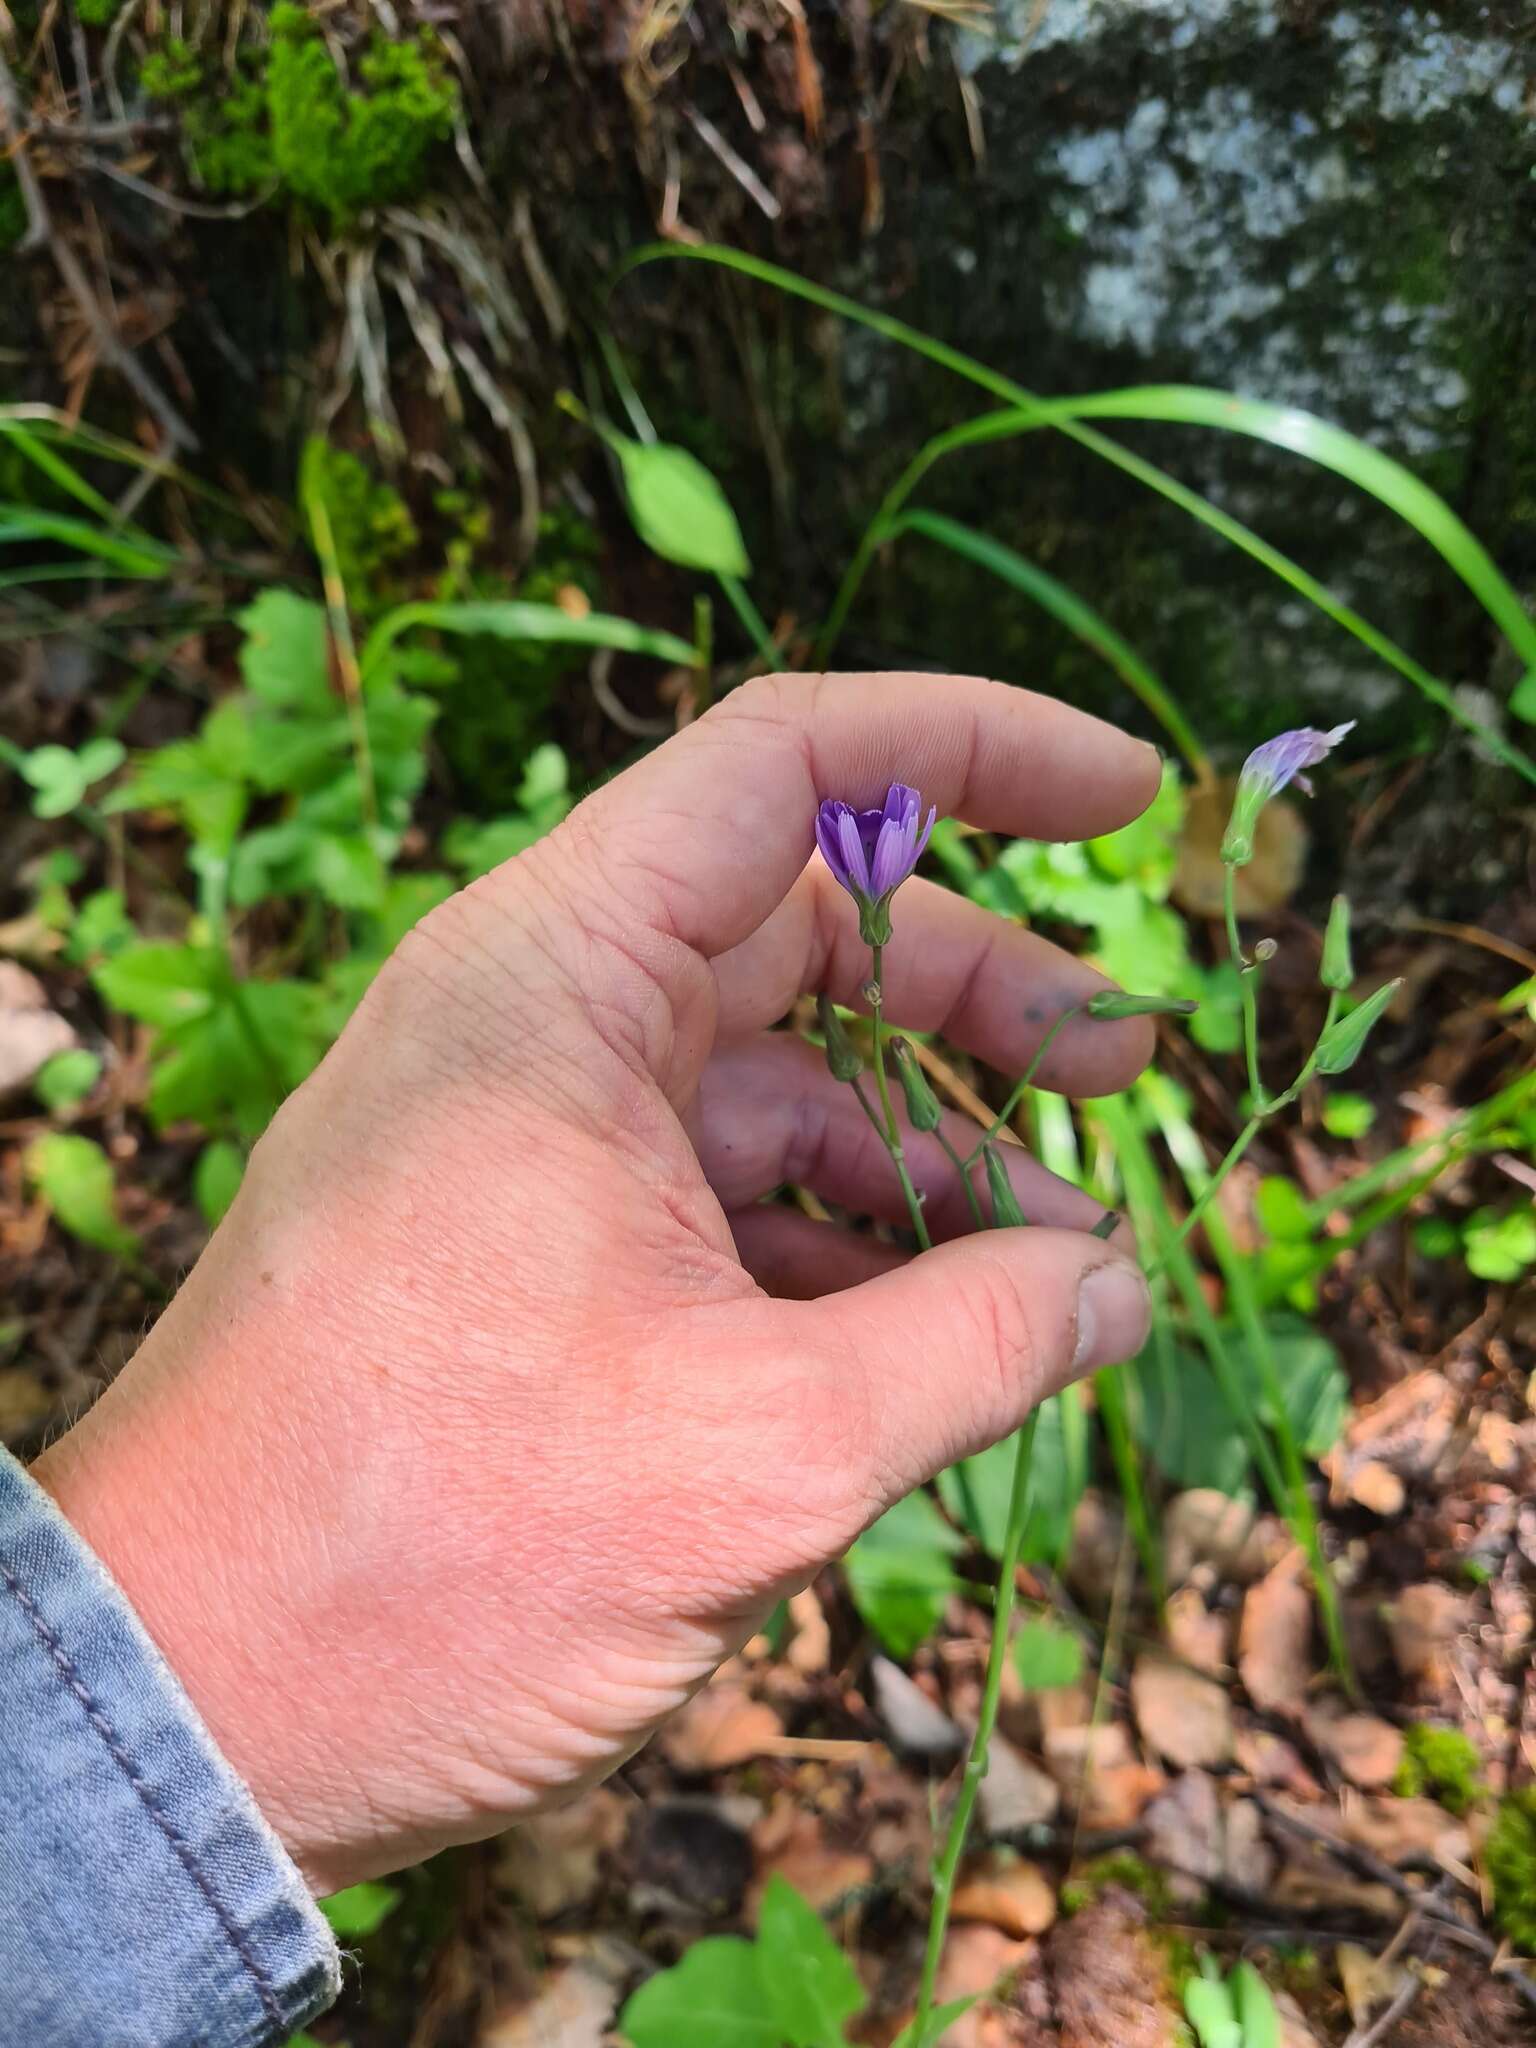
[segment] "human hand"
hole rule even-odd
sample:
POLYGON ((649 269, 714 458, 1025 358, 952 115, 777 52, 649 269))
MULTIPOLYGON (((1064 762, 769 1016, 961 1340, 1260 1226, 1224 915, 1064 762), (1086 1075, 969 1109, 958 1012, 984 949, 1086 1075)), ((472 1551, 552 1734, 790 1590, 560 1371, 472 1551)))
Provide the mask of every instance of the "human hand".
MULTIPOLYGON (((983 828, 1075 839, 1123 825, 1156 793, 1154 751, 1060 704, 990 682, 886 675, 770 678, 747 686, 576 809, 550 838, 434 911, 405 939, 331 1053, 258 1144, 238 1199, 183 1289, 121 1378, 34 1469, 118 1580, 310 1883, 324 1892, 486 1833, 612 1768, 754 1630, 768 1610, 916 1483, 1011 1432, 1034 1404, 1075 1375, 1134 1354, 1145 1335, 1146 1288, 1124 1249, 1086 1234, 1100 1209, 1010 1147, 1007 1160, 1034 1228, 968 1236, 963 1197, 931 1139, 906 1145, 938 1247, 918 1259, 757 1201, 787 1178, 876 1217, 905 1216, 891 1163, 852 1097, 808 1047, 766 1030, 804 989, 854 1004, 869 970, 852 904, 810 852, 818 797, 877 803, 892 779, 983 828)), ((916 880, 899 895, 883 984, 891 1022, 944 1033, 1007 1073, 1024 1066, 1055 1016, 1104 983, 1050 944, 916 880)), ((1151 1048, 1145 1020, 1070 1025, 1051 1048, 1044 1084, 1090 1094, 1125 1085, 1151 1048)))

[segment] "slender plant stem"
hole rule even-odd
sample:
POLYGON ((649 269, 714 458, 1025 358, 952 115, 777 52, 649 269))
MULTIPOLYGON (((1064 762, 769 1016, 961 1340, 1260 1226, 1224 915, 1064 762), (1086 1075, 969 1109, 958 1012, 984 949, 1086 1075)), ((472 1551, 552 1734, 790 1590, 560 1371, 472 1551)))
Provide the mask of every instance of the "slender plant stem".
POLYGON ((963 1162, 967 1168, 973 1167, 981 1158, 987 1145, 991 1143, 1008 1123, 1029 1088, 1056 1038, 1081 1011, 1081 1005, 1075 1005, 1060 1013, 1045 1035, 1024 1073, 1011 1092, 1004 1105, 963 1162))
POLYGON ((1264 1118, 1256 1114, 1250 1118, 1177 1229, 1165 1238, 1157 1255, 1145 1268, 1150 1279, 1164 1270, 1173 1251, 1180 1247, 1201 1221, 1231 1170, 1235 1167, 1262 1126, 1264 1118))
POLYGON ((884 1140, 902 1187, 920 1249, 931 1250, 931 1239, 918 1195, 906 1163, 899 1126, 891 1097, 886 1066, 886 1029, 883 1010, 882 967, 883 948, 877 945, 872 948, 872 970, 869 990, 873 1027, 874 1069, 884 1123, 884 1140))
POLYGON ((782 659, 780 650, 745 586, 738 577, 721 571, 718 578, 722 591, 760 656, 772 670, 777 667, 782 659))
POLYGON ((934 1133, 940 1145, 952 1162, 959 1176, 976 1228, 981 1231, 987 1227, 979 1196, 972 1180, 972 1168, 961 1156, 944 1131, 940 1127, 934 1133))
POLYGON ((1006 1528, 1001 1556, 989 1656, 977 1724, 935 1877, 934 1891, 911 2048, 926 2048, 939 1965, 950 1914, 956 1880, 981 1782, 986 1774, 990 1741, 996 1723, 1017 1590, 1017 1572, 1031 1504, 1032 1453, 1038 1416, 1032 1414, 1018 1433, 1006 1528))
POLYGON ((1224 903, 1226 928, 1231 960, 1239 971, 1243 1018, 1243 1035, 1253 1114, 1255 1118, 1262 1118, 1266 1111, 1266 1099, 1259 1064, 1257 1000, 1261 970, 1258 962, 1245 962, 1241 945, 1235 900, 1236 870, 1235 864, 1227 863, 1224 868, 1224 903))

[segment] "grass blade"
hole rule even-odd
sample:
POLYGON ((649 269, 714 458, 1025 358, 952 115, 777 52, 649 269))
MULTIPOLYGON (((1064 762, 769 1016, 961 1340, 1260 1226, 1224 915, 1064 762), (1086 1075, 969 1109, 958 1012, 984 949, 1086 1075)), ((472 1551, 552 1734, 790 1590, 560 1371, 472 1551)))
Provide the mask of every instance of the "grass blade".
POLYGON ((509 640, 572 644, 649 655, 661 661, 693 667, 697 654, 691 644, 668 632, 645 627, 626 618, 595 612, 577 618, 553 605, 517 600, 491 600, 475 602, 420 602, 404 604, 386 616, 370 633, 361 657, 365 679, 401 633, 418 626, 464 635, 484 635, 509 640))

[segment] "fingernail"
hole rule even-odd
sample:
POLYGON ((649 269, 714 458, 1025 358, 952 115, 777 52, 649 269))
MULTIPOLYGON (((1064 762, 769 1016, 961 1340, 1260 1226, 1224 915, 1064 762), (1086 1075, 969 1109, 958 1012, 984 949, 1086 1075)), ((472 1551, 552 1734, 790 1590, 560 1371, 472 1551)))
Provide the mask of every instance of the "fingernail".
POLYGON ((1077 1309, 1077 1336, 1072 1367, 1079 1372, 1123 1362, 1137 1354, 1146 1340, 1150 1316, 1150 1294, 1140 1268, 1125 1260, 1115 1259, 1090 1268, 1080 1284, 1077 1309))

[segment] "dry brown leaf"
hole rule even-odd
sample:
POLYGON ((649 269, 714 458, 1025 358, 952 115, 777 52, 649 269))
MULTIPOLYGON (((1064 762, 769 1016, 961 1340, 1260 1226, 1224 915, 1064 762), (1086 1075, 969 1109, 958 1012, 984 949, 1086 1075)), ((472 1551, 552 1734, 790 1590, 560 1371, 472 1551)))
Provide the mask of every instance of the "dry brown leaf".
POLYGON ((1095 1726, 1087 1723, 1061 1726, 1047 1730, 1042 1747, 1046 1766, 1063 1790, 1070 1794, 1075 1787, 1075 1780, 1087 1770, 1101 1771, 1119 1767, 1134 1760, 1129 1734, 1122 1723, 1105 1722, 1095 1726))
POLYGON ((1132 1707, 1143 1738, 1168 1762, 1184 1768, 1222 1765, 1231 1760, 1233 1740, 1231 1706, 1226 1690, 1215 1682, 1151 1651, 1137 1658, 1130 1685, 1132 1707))
POLYGON ((37 978, 13 961, 0 959, 0 1099, 27 1086, 49 1058, 76 1045, 76 1035, 71 1025, 49 1007, 46 990, 37 978))
POLYGON ((1334 1952, 1339 1978, 1356 2029, 1366 2025, 1373 2015, 1393 1998, 1409 1978, 1410 1973, 1405 1964, 1378 1956, 1356 1944, 1340 1943, 1334 1952))
POLYGON ((1365 1790, 1385 1787, 1395 1774, 1402 1757, 1404 1739, 1401 1731, 1378 1717, 1369 1714, 1340 1712, 1332 1705, 1319 1705, 1308 1710, 1301 1719, 1307 1739, 1353 1784, 1365 1790))
POLYGON ((1137 1761, 1094 1772, 1075 1794, 1078 1821, 1086 1829, 1112 1832, 1134 1826, 1141 1818, 1149 1802, 1161 1792, 1168 1781, 1160 1771, 1137 1761))
POLYGON ((1280 2048, 1323 2048, 1318 2038, 1309 2025, 1300 2007, 1290 1993, 1280 1990, 1272 1993, 1281 2028, 1280 2048))
MULTIPOLYGON (((1034 1939, 1013 1940, 996 1927, 978 1923, 956 1925, 947 1936, 940 1962, 937 1983, 937 2003, 971 1996, 983 2001, 1011 1973, 1019 1969, 1035 1953, 1034 1939)), ((983 2048, 982 2005, 974 2006, 942 2036, 943 2048, 983 2048)))
POLYGON ((794 1629, 786 1651, 786 1660, 795 1671, 803 1676, 819 1675, 829 1667, 831 1643, 830 1631, 823 1609, 814 1589, 807 1587, 791 1597, 788 1603, 788 1613, 794 1629))
POLYGON ((1042 1933, 1054 1923, 1058 1910, 1055 1890, 1039 1867, 1030 1861, 993 1854, 978 1860, 955 1891, 951 1909, 957 1920, 986 1922, 1016 1940, 1042 1933))
POLYGON ((1200 1897, 1207 1885, 1222 1875, 1224 1864, 1222 1817, 1215 1782, 1204 1770, 1185 1770, 1144 1812, 1145 1852, 1148 1860, 1168 1873, 1175 1897, 1188 1900, 1200 1897))
POLYGON ((660 1746, 673 1766, 684 1773, 699 1774, 726 1769, 754 1758, 782 1737, 783 1727, 776 1712, 765 1702, 753 1699, 742 1687, 716 1683, 703 1689, 666 1723, 659 1737, 660 1746))
POLYGON ((1224 1815, 1224 1875, 1228 1883, 1251 1893, 1265 1894, 1274 1875, 1277 1859, 1265 1833, 1263 1812, 1253 1800, 1235 1799, 1227 1805, 1224 1815))
POLYGON ((1237 1727, 1234 1739, 1235 1761, 1256 1784, 1265 1787, 1282 1787, 1303 1801, 1321 1798, 1322 1789, 1293 1745, 1269 1731, 1249 1725, 1237 1727))
MULTIPOLYGON (((1219 854, 1236 786, 1236 778, 1227 776, 1189 792, 1172 894, 1182 910, 1195 917, 1221 917, 1228 871, 1219 854)), ((1264 806, 1254 827, 1252 860, 1234 872, 1238 913, 1244 917, 1277 910, 1289 901, 1299 883, 1310 837, 1301 813, 1290 800, 1281 797, 1264 806)))
POLYGON ((1402 1672, 1435 1692, 1443 1691, 1451 1682, 1450 1650, 1457 1637, 1470 1625, 1470 1602, 1441 1583, 1430 1581, 1406 1587, 1392 1602, 1387 1619, 1394 1656, 1402 1672))
POLYGON ((1118 1503, 1108 1501, 1097 1488, 1086 1489, 1073 1512, 1070 1543, 1063 1574, 1070 1588, 1090 1611, 1101 1612, 1107 1607, 1115 1581, 1124 1535, 1123 1515, 1118 1503))
POLYGON ((622 1844, 628 1823, 625 1804, 613 1790, 601 1786, 568 1805, 553 1810, 506 1833, 497 1844, 495 1882, 506 1886, 539 1921, 550 1919, 593 1898, 600 1883, 602 1858, 622 1844))
POLYGON ((1165 1630, 1170 1649, 1180 1661, 1215 1676, 1223 1676, 1227 1673, 1231 1631, 1230 1616, 1208 1607, 1198 1587, 1186 1585, 1170 1597, 1165 1606, 1165 1630))
POLYGON ((583 1942, 584 1952, 547 1974, 532 1999, 511 2010, 502 2010, 476 2037, 475 2048, 605 2048, 621 1990, 637 1959, 623 1944, 600 1939, 583 1942))
POLYGON ((1343 1800, 1336 1825, 1343 1840, 1370 1851, 1388 1863, 1400 1865, 1412 1857, 1427 1857, 1445 1867, 1465 1866, 1471 1862, 1472 1848, 1469 1829, 1434 1801, 1426 1798, 1352 1795, 1343 1800))
POLYGON ((1458 1411, 1458 1395, 1443 1374, 1427 1368, 1409 1375, 1371 1404, 1355 1413, 1339 1444, 1322 1462, 1336 1501, 1351 1499, 1383 1515, 1399 1512, 1407 1496, 1402 1482, 1429 1473, 1449 1444, 1458 1411))
POLYGON ((1259 1711, 1298 1717, 1305 1707, 1311 1669, 1312 1597, 1305 1580, 1303 1557, 1295 1549, 1245 1594, 1239 1635, 1238 1668, 1244 1687, 1259 1711))
POLYGON ((779 1873, 811 1904, 821 1911, 871 1883, 876 1866, 868 1853, 840 1848, 828 1841, 821 1819, 813 1813, 797 1812, 786 1834, 773 1814, 753 1830, 754 1845, 760 1850, 759 1871, 748 1898, 748 1918, 754 1923, 768 1878, 779 1873))

